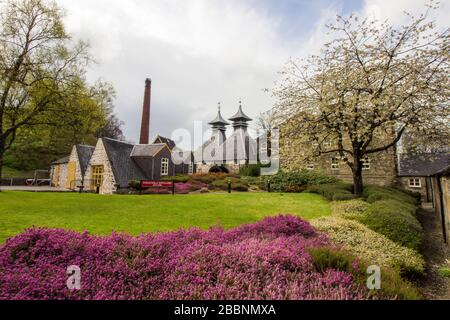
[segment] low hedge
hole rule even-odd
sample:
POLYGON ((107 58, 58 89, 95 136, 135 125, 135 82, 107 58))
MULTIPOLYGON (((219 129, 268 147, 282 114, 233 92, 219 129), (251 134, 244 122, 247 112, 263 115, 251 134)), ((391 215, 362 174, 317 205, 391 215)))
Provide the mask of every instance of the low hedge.
POLYGON ((351 253, 359 257, 369 264, 384 267, 392 267, 397 269, 403 274, 409 276, 423 273, 425 263, 421 255, 414 250, 402 246, 389 239, 383 235, 372 230, 360 223, 334 216, 317 219, 311 222, 314 227, 319 230, 326 233, 336 243, 341 245, 351 253))
MULTIPOLYGON (((355 278, 355 282, 365 286, 367 282, 367 271, 369 264, 363 262, 356 256, 347 251, 343 251, 342 249, 335 249, 322 247, 320 248, 312 248, 308 250, 311 256, 315 270, 321 272, 325 272, 330 269, 334 270, 338 270, 342 272, 348 272, 353 274, 355 278)), ((394 268, 387 266, 381 267, 382 273, 382 280, 383 282, 380 290, 384 296, 395 296, 399 299, 404 300, 417 300, 421 299, 421 296, 417 289, 408 281, 403 279, 398 271, 394 268)), ((371 292, 371 295, 377 296, 378 292, 377 290, 371 292)))
POLYGON ((259 177, 261 173, 261 165, 259 164, 249 164, 241 167, 239 171, 239 175, 249 177, 259 177))
POLYGON ((234 178, 228 178, 228 179, 220 180, 213 181, 210 185, 210 189, 217 189, 225 191, 228 190, 228 180, 229 179, 231 182, 231 189, 234 191, 246 192, 249 190, 249 186, 247 182, 240 180, 242 179, 234 178))
POLYGON ((408 203, 414 206, 418 205, 420 203, 420 199, 418 200, 411 192, 410 194, 396 188, 388 187, 371 186, 367 186, 364 190, 364 195, 367 200, 367 202, 372 203, 382 200, 395 200, 404 203, 408 203))
POLYGON ((349 200, 357 198, 357 196, 353 194, 353 187, 351 184, 343 183, 331 183, 333 184, 313 185, 306 187, 306 192, 315 193, 319 194, 331 201, 338 201, 349 200))
POLYGON ((287 172, 281 171, 275 175, 268 177, 261 177, 261 180, 259 181, 259 185, 261 189, 266 189, 268 181, 270 180, 271 186, 271 190, 277 192, 303 192, 308 185, 318 185, 331 184, 339 182, 339 179, 325 175, 319 172, 306 170, 302 170, 298 171, 291 171, 287 172))
POLYGON ((396 200, 386 200, 382 201, 378 201, 372 204, 367 212, 357 220, 377 232, 384 235, 393 241, 407 247, 418 251, 423 237, 423 229, 420 223, 415 216, 415 209, 396 200))
POLYGON ((189 181, 190 181, 190 177, 187 175, 178 175, 174 176, 170 176, 164 177, 160 180, 167 181, 174 181, 176 183, 185 183, 189 181))
POLYGON ((380 201, 370 204, 362 200, 356 200, 341 202, 336 202, 332 204, 333 213, 342 218, 353 220, 363 224, 372 230, 381 234, 393 241, 403 246, 419 251, 421 242, 423 237, 423 230, 421 225, 415 216, 416 207, 408 203, 404 203, 394 200, 386 200, 380 201))

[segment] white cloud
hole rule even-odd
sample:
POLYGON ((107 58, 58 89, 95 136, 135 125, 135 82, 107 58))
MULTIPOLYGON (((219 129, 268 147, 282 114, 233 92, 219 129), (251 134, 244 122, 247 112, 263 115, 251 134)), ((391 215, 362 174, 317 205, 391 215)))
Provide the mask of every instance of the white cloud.
POLYGON ((247 112, 254 117, 271 107, 271 98, 261 89, 272 86, 280 66, 289 56, 289 45, 283 42, 276 33, 278 22, 276 18, 264 15, 238 1, 182 0, 178 1, 98 0, 59 0, 67 10, 66 22, 68 30, 77 38, 89 40, 93 54, 99 63, 89 72, 92 79, 100 77, 112 82, 117 90, 117 113, 126 123, 126 136, 135 141, 139 131, 144 79, 150 76, 153 80, 152 123, 152 134, 168 134, 181 126, 191 126, 194 120, 210 120, 215 116, 217 101, 222 101, 225 116, 231 116, 237 109, 238 98, 242 98, 247 112))
MULTIPOLYGON (((191 130, 195 120, 209 121, 215 116, 218 101, 222 102, 224 116, 231 116, 237 109, 238 98, 243 98, 245 111, 253 117, 272 107, 273 99, 262 89, 272 87, 284 63, 291 57, 305 56, 318 50, 327 39, 325 23, 332 21, 341 8, 336 0, 323 7, 314 24, 301 26, 295 21, 296 27, 303 28, 295 34, 295 38, 287 39, 279 28, 284 16, 272 14, 267 9, 252 7, 248 1, 230 0, 225 1, 215 0, 148 0, 57 0, 67 9, 66 26, 75 38, 89 41, 94 55, 99 63, 91 68, 89 75, 91 81, 99 77, 113 83, 117 91, 116 109, 119 117, 126 122, 125 132, 128 139, 136 141, 138 137, 145 77, 153 78, 152 122, 151 127, 152 135, 160 134, 169 135, 176 129, 181 127, 191 130)), ((366 0, 360 12, 364 15, 375 14, 381 18, 387 18, 401 23, 403 9, 413 11, 422 10, 425 0, 366 0)), ((439 21, 449 21, 445 14, 449 12, 447 1, 446 10, 440 10, 439 21)))

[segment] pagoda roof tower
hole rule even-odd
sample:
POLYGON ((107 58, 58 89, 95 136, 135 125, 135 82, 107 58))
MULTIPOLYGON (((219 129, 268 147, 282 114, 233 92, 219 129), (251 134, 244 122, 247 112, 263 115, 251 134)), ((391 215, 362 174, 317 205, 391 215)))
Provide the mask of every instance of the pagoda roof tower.
POLYGON ((229 119, 230 120, 233 122, 233 128, 237 129, 242 128, 246 129, 248 126, 248 122, 252 121, 253 120, 244 113, 242 107, 242 101, 239 101, 239 107, 238 111, 234 116, 229 119))
POLYGON ((221 106, 219 102, 219 106, 218 113, 215 119, 208 123, 208 124, 212 126, 213 129, 222 131, 226 131, 226 126, 231 125, 222 117, 221 112, 221 106))

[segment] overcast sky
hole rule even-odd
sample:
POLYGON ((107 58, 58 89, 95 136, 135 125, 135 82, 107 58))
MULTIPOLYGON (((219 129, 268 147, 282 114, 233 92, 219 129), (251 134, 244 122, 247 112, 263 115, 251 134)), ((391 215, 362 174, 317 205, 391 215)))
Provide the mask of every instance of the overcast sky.
MULTIPOLYGON (((151 135, 161 134, 170 137, 174 129, 183 128, 193 130, 194 121, 208 122, 214 118, 217 112, 217 102, 222 102, 222 112, 225 117, 230 117, 237 111, 239 98, 242 98, 244 111, 253 118, 272 107, 273 101, 270 93, 264 92, 264 88, 272 88, 285 62, 291 57, 302 57, 319 49, 326 39, 325 24, 334 18, 336 14, 348 14, 352 12, 390 19, 394 24, 403 20, 402 10, 417 12, 424 8, 425 0, 216 0, 57 0, 67 11, 66 24, 68 31, 77 39, 88 41, 98 64, 89 69, 89 81, 101 78, 112 83, 117 91, 116 112, 125 123, 124 130, 127 140, 137 142, 139 136, 144 87, 144 80, 148 77, 153 79, 153 92, 151 118, 151 135)), ((444 0, 437 18, 441 21, 449 21, 449 0, 444 0)))

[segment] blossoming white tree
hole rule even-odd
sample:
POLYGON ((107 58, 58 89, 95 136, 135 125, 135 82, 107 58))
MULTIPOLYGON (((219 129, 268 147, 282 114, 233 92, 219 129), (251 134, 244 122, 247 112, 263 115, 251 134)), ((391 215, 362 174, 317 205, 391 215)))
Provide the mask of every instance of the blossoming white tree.
POLYGON ((361 195, 363 191, 363 158, 395 147, 405 133, 410 133, 417 137, 432 137, 435 142, 440 140, 448 143, 449 131, 448 121, 449 117, 449 29, 439 30, 429 16, 437 7, 431 2, 426 12, 416 18, 408 13, 409 23, 399 27, 371 19, 360 20, 354 14, 347 18, 338 16, 335 24, 327 27, 334 36, 334 40, 325 45, 321 53, 299 61, 289 61, 283 74, 286 76, 274 92, 278 100, 276 111, 289 119, 289 133, 282 133, 305 141, 305 152, 300 155, 306 159, 327 154, 335 154, 352 169, 355 194, 361 195), (313 144, 315 148, 306 148, 313 144))

